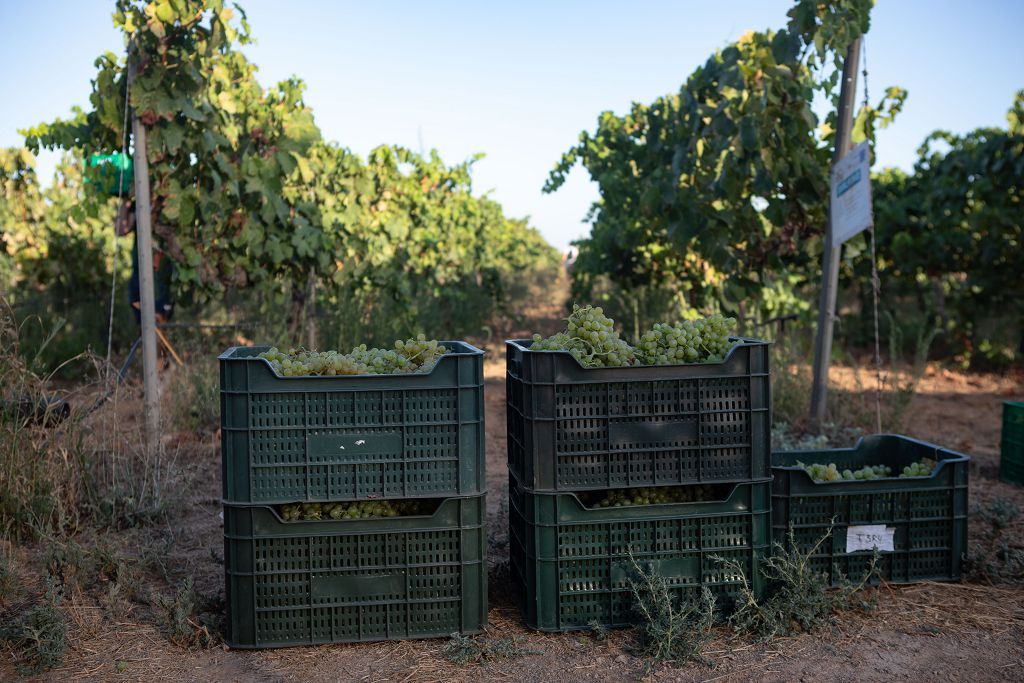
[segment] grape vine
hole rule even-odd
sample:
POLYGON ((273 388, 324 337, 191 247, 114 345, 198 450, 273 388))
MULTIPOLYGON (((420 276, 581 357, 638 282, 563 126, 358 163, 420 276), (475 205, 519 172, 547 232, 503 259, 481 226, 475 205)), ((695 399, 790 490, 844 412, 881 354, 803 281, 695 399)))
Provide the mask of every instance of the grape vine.
POLYGON ((304 84, 295 77, 267 89, 256 82, 256 68, 239 49, 252 40, 245 12, 220 0, 117 0, 114 23, 124 34, 136 75, 129 85, 125 60, 109 53, 99 57, 88 110, 74 110, 72 118, 41 124, 24 131, 29 149, 75 149, 86 155, 120 148, 126 87, 131 106, 147 128, 155 242, 176 265, 175 288, 181 301, 221 301, 226 290, 260 286, 269 291, 322 289, 321 302, 358 302, 371 314, 385 302, 398 302, 388 314, 403 331, 416 328, 424 316, 424 302, 446 301, 452 320, 472 314, 474 322, 505 304, 513 279, 557 263, 556 253, 525 221, 507 218, 495 201, 473 195, 469 172, 472 162, 448 166, 434 153, 419 155, 397 147, 380 146, 363 159, 343 147, 324 141, 304 97, 304 84))
MULTIPOLYGON (((685 297, 687 307, 700 310, 719 308, 742 315, 749 301, 766 316, 807 309, 798 299, 799 288, 816 273, 822 247, 832 135, 835 127, 832 114, 822 126, 811 105, 817 94, 838 97, 836 60, 841 58, 850 40, 868 30, 871 0, 844 0, 829 3, 799 0, 790 12, 789 26, 778 31, 749 32, 713 55, 685 81, 679 91, 648 104, 634 103, 626 114, 601 113, 595 132, 581 132, 579 143, 564 154, 551 173, 544 191, 555 192, 578 162, 600 186, 601 200, 591 208, 592 232, 580 244, 580 256, 574 271, 574 295, 589 299, 596 284, 605 276, 626 290, 667 285, 685 297)), ((902 103, 903 90, 890 88, 879 107, 886 115, 862 118, 863 127, 889 119, 902 103)))

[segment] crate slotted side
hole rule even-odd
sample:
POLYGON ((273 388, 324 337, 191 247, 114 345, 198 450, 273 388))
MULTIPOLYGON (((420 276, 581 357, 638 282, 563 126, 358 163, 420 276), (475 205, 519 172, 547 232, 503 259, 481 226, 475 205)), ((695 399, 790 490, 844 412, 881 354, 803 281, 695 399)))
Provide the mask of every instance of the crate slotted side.
POLYGON ((722 363, 611 368, 583 368, 567 351, 529 351, 530 340, 507 341, 507 402, 508 466, 518 479, 534 492, 575 491, 628 487, 747 481, 769 477, 770 410, 768 341, 741 339, 722 363))
POLYGON ((832 585, 837 585, 843 576, 857 581, 868 569, 874 552, 869 550, 846 553, 849 526, 860 525, 883 525, 894 530, 893 551, 880 552, 878 567, 880 577, 891 583, 911 583, 921 581, 955 581, 961 579, 963 554, 967 551, 968 456, 901 435, 873 435, 864 438, 852 448, 773 453, 773 534, 776 541, 787 545, 790 526, 800 550, 807 550, 826 534, 834 518, 835 524, 827 540, 811 558, 812 568, 827 575, 832 585), (887 465, 893 469, 893 478, 816 483, 796 462, 807 464, 836 462, 838 469, 856 470, 866 465, 887 465), (925 458, 938 461, 935 469, 929 477, 897 478, 903 467, 925 458))
POLYGON ((528 626, 543 631, 566 631, 590 628, 593 621, 612 628, 633 624, 632 601, 628 580, 632 573, 629 552, 643 568, 654 569, 669 580, 675 598, 696 598, 704 585, 716 596, 716 612, 721 616, 731 609, 744 580, 713 557, 738 561, 757 596, 764 590, 759 564, 770 548, 770 482, 736 484, 725 501, 590 509, 584 506, 576 495, 532 493, 524 489, 510 476, 509 534, 510 566, 514 586, 528 626))
POLYGON ((235 347, 220 355, 223 499, 231 504, 348 501, 374 498, 393 499, 474 495, 484 492, 484 421, 482 351, 462 342, 441 342, 452 351, 441 358, 430 374, 295 377, 277 377, 267 361, 256 356, 269 347, 235 347))
POLYGON ((1024 402, 1006 401, 1003 404, 1003 417, 1001 434, 1000 477, 1005 482, 1024 486, 1024 402))
POLYGON ((432 516, 357 520, 285 522, 268 506, 225 506, 225 566, 228 618, 227 645, 236 648, 268 648, 314 644, 419 638, 478 633, 486 626, 487 609, 485 515, 484 495, 446 499, 432 516))

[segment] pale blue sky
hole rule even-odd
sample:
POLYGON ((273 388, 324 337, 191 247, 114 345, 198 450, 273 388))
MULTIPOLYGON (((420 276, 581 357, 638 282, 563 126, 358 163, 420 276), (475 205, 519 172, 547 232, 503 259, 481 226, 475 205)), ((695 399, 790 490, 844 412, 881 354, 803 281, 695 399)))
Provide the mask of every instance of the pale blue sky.
MULTIPOLYGON (((779 0, 717 0, 713 2, 489 2, 356 2, 243 0, 258 44, 245 49, 266 85, 296 74, 308 84, 307 99, 325 136, 362 153, 381 143, 438 149, 449 163, 482 151, 488 156, 477 164, 474 179, 478 191, 490 190, 512 216, 527 216, 559 248, 588 231, 581 221, 597 192, 583 171, 575 171, 568 185, 553 196, 540 191, 550 169, 583 129, 592 129, 601 110, 625 111, 633 100, 646 102, 677 88, 712 52, 748 30, 783 27, 790 2, 779 0)), ((960 132, 984 125, 1001 126, 1015 90, 1024 88, 1024 2, 1016 0, 878 0, 866 46, 873 100, 890 84, 909 89, 908 105, 893 127, 879 134, 878 163, 910 168, 919 142, 936 127, 960 132)), ((0 0, 0 63, 6 65, 0 87, 0 146, 20 144, 19 128, 67 114, 72 104, 86 105, 96 55, 123 48, 110 20, 112 1, 27 2, 0 0)), ((39 168, 49 176, 54 161, 46 157, 39 168)))

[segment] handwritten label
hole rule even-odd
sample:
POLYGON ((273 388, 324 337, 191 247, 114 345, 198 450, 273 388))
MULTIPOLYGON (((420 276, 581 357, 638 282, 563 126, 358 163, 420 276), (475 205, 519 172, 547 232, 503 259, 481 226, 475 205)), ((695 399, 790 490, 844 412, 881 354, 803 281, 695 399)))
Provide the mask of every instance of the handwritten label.
POLYGON ((894 552, 894 537, 895 529, 884 525, 858 525, 848 527, 847 536, 846 552, 850 553, 860 551, 877 549, 882 552, 894 552))

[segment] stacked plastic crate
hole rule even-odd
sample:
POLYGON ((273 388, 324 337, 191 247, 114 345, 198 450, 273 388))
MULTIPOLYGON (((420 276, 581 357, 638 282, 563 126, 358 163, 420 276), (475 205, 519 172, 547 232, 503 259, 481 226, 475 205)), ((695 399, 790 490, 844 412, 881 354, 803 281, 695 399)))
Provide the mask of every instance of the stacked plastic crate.
POLYGON ((228 605, 227 644, 244 648, 424 637, 480 632, 486 624, 485 492, 482 351, 462 342, 443 342, 450 350, 428 374, 281 377, 258 355, 265 347, 233 347, 220 356, 226 596, 228 605), (282 505, 355 501, 393 501, 420 500, 421 513, 405 516, 284 521, 282 505))
POLYGON ((725 610, 737 595, 744 579, 719 559, 736 560, 757 593, 762 589, 759 561, 769 549, 771 538, 769 346, 765 341, 742 339, 721 363, 644 367, 584 368, 566 351, 531 351, 528 339, 507 341, 507 413, 511 571, 527 622, 534 629, 558 631, 587 628, 595 622, 608 626, 627 625, 631 616, 629 579, 637 566, 658 571, 668 579, 677 595, 692 595, 707 585, 725 610), (618 495, 658 499, 663 488, 690 502, 607 506, 607 491, 623 490, 618 495), (701 496, 687 494, 689 487, 700 487, 701 496))

